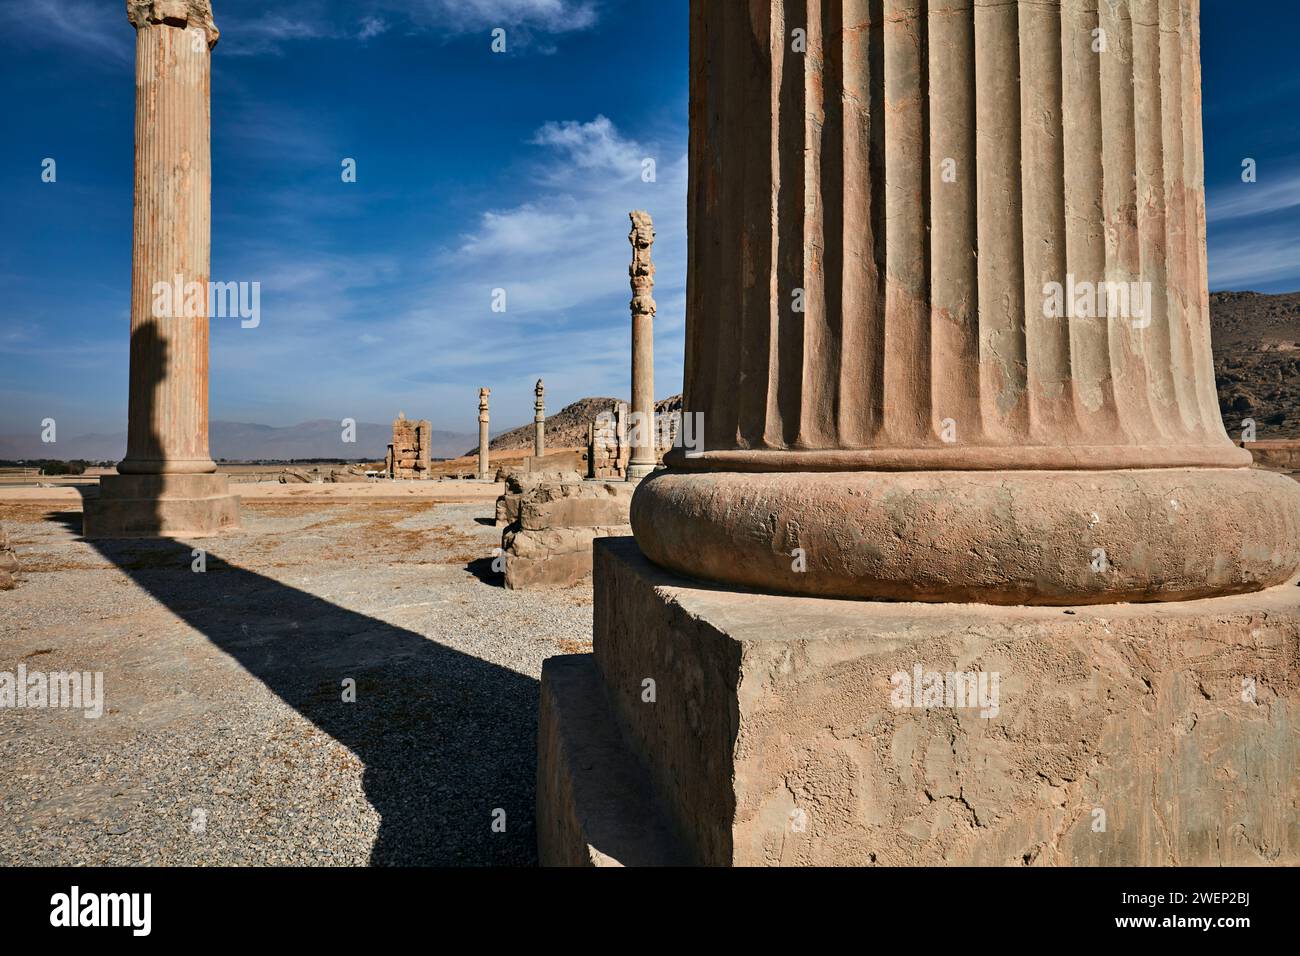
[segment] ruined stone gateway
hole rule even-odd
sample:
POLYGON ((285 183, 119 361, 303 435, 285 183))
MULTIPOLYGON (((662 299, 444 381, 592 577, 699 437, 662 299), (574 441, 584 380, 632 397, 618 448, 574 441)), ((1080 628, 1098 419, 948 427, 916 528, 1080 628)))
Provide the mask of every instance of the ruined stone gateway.
POLYGON ((705 451, 687 456, 677 448, 634 495, 631 538, 595 542, 594 656, 550 659, 544 667, 539 738, 539 847, 545 863, 1148 865, 1300 863, 1300 807, 1296 795, 1300 622, 1300 484, 1257 468, 1226 436, 1217 407, 1208 322, 1198 0, 1012 4, 933 0, 719 3, 692 2, 690 241, 684 409, 704 413, 705 451))

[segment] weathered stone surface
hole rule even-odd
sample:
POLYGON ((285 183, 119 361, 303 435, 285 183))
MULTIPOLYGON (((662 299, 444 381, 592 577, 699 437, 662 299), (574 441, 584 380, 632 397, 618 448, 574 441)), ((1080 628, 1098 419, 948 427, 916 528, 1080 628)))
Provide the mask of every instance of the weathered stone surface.
POLYGON ((1300 440, 1261 440, 1252 442, 1242 443, 1242 446, 1252 454, 1254 464, 1261 468, 1289 473, 1300 472, 1300 440))
POLYGON ((652 249, 656 235, 650 213, 638 210, 628 214, 632 224, 629 240, 633 249, 633 258, 629 270, 633 297, 631 301, 632 331, 631 408, 634 426, 633 432, 634 440, 627 466, 627 478, 638 480, 654 471, 656 460, 654 417, 655 407, 653 349, 653 322, 657 309, 653 294, 655 269, 652 259, 652 249))
POLYGON ((213 18, 211 0, 126 0, 128 20, 138 29, 151 24, 164 24, 202 30, 205 34, 209 49, 215 46, 219 38, 219 32, 213 18))
POLYGON ((8 533, 2 524, 0 524, 0 590, 9 590, 17 586, 16 576, 21 569, 15 552, 10 541, 8 533))
MULTIPOLYGON (((1300 863, 1300 810, 1294 798, 1300 682, 1294 664, 1300 649, 1300 589, 1289 585, 1254 595, 1156 605, 1058 609, 853 602, 772 596, 694 585, 648 564, 629 539, 596 543, 595 659, 628 748, 648 768, 658 803, 669 812, 694 862, 703 864, 1204 865, 1300 863), (899 705, 895 674, 912 675, 917 664, 926 672, 998 674, 995 713, 981 717, 979 707, 899 705), (655 702, 644 700, 646 678, 654 680, 655 702)), ((570 774, 599 776, 603 764, 570 765, 570 774)), ((569 701, 557 687, 548 706, 563 713, 569 701)), ((555 766, 544 759, 538 774, 552 774, 555 766)), ((553 814, 539 802, 539 821, 553 814)))
MULTIPOLYGON (((833 0, 807 32, 807 50, 751 41, 780 28, 786 7, 772 2, 693 5, 691 241, 685 365, 685 409, 704 416, 704 451, 689 456, 677 448, 664 459, 675 471, 755 474, 839 472, 862 484, 862 475, 930 473, 936 487, 950 479, 953 500, 982 483, 972 514, 956 518, 959 532, 980 532, 995 545, 972 555, 970 578, 953 571, 951 592, 924 594, 926 600, 988 598, 988 567, 1006 561, 1005 590, 1028 603, 1096 600, 1092 578, 1074 597, 1061 593, 1062 576, 1046 576, 1042 593, 1024 593, 1015 554, 1001 547, 1020 538, 1021 511, 985 507, 1007 485, 1062 471, 1107 472, 1118 512, 1137 516, 1123 550, 1141 549, 1153 478, 1130 480, 1132 472, 1165 469, 1243 469, 1249 456, 1228 439, 1219 414, 1209 340, 1200 90, 1199 4, 1194 0, 1097 5, 929 3, 854 4, 833 0), (1104 55, 1092 50, 1100 31, 1111 40, 1104 55)), ((650 559, 725 582, 785 588, 781 574, 756 580, 752 568, 772 566, 755 519, 792 527, 810 503, 800 480, 766 487, 762 516, 750 511, 739 479, 732 509, 719 500, 695 517, 701 536, 752 546, 687 568, 649 535, 641 546, 650 559)), ((897 542, 847 527, 835 539, 848 567, 866 564, 897 542)), ((1180 542, 1190 563, 1200 568, 1248 551, 1203 533, 1180 542)), ((695 493, 660 499, 666 484, 644 489, 656 515, 706 498, 713 479, 702 475, 695 493)), ((942 537, 909 542, 907 559, 919 574, 945 561, 942 537)), ((1300 490, 1288 489, 1278 506, 1300 521, 1300 490)), ((1220 569, 1215 577, 1232 583, 1255 573, 1244 567, 1220 569)), ((1242 477, 1252 502, 1262 500, 1266 485, 1242 477)), ((833 593, 808 573, 804 593, 833 593)), ((865 593, 838 575, 844 597, 865 593)), ((1170 597, 1204 593, 1184 586, 1170 597)))
POLYGON ((624 483, 598 483, 594 482, 566 483, 542 482, 527 491, 520 500, 519 519, 524 530, 542 530, 555 527, 588 527, 614 525, 628 526, 632 490, 624 483))
POLYGON ((570 527, 551 527, 540 530, 531 530, 513 526, 503 533, 503 550, 505 554, 505 587, 514 590, 555 587, 571 587, 580 583, 590 575, 592 570, 592 544, 595 539, 605 537, 622 537, 630 534, 631 528, 625 524, 609 526, 570 527))
POLYGON ((84 534, 97 537, 207 533, 239 525, 239 499, 229 495, 225 476, 218 476, 209 451, 208 406, 211 153, 210 140, 211 47, 218 39, 208 0, 129 0, 126 13, 136 29, 135 201, 132 256, 130 378, 127 454, 114 475, 101 478, 99 498, 85 502, 84 534), (170 308, 157 308, 157 283, 176 288, 170 308), (168 494, 156 501, 141 495, 146 490, 166 488, 168 494), (203 30, 208 43, 193 43, 193 29, 203 30), (187 289, 196 289, 204 302, 191 304, 187 289), (184 501, 178 492, 192 487, 194 496, 184 501))
POLYGON ((577 484, 582 482, 582 477, 577 471, 563 470, 531 470, 535 459, 529 461, 526 467, 498 472, 498 480, 505 482, 506 490, 496 501, 496 526, 501 527, 511 524, 519 519, 521 501, 524 494, 540 484, 548 482, 577 484))
POLYGON ((431 465, 431 442, 432 436, 431 423, 427 420, 408 420, 403 412, 392 424, 393 440, 388 447, 386 462, 388 476, 393 479, 404 480, 425 480, 429 478, 431 465))
POLYGON ((688 862, 655 803, 648 776, 623 743, 609 709, 599 677, 589 655, 571 655, 545 660, 541 681, 538 739, 539 765, 537 788, 539 854, 551 866, 637 866, 682 865, 688 862))
POLYGON ((544 458, 546 454, 545 430, 546 424, 544 393, 544 384, 542 379, 538 379, 535 388, 534 446, 534 457, 538 459, 544 458))
POLYGON ((663 566, 689 576, 786 593, 883 599, 1058 605, 1186 599, 1259 590, 1288 581, 1300 563, 1300 482, 1256 469, 1153 469, 1126 471, 1001 472, 994 483, 986 474, 968 472, 705 474, 658 473, 640 484, 629 519, 644 553, 663 566))
POLYGON ((489 404, 490 388, 481 388, 479 394, 479 419, 478 476, 479 480, 485 480, 491 477, 490 464, 490 442, 489 435, 490 419, 489 404))
POLYGON ((85 501, 83 520, 83 534, 85 538, 207 537, 238 528, 240 521, 240 498, 230 495, 226 477, 222 475, 163 474, 103 476, 100 481, 100 496, 85 501))

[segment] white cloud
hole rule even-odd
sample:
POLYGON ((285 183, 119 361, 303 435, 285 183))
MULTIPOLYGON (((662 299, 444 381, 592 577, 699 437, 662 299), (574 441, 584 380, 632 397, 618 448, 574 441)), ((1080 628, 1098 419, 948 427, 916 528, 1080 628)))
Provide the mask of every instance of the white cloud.
POLYGON ((1279 175, 1270 176, 1266 170, 1262 179, 1252 183, 1238 181, 1212 189, 1207 204, 1208 222, 1215 223, 1269 214, 1300 207, 1300 172, 1288 170, 1279 175))

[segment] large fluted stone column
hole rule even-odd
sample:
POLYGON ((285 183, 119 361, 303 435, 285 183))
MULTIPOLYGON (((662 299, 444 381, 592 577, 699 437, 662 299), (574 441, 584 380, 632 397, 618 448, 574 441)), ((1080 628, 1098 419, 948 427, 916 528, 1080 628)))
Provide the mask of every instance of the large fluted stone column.
POLYGON ((641 486, 631 517, 639 545, 652 561, 692 576, 788 592, 840 596, 1046 604, 1183 599, 1255 590, 1285 581, 1300 567, 1300 485, 1249 469, 1250 456, 1226 438, 1219 415, 1211 359, 1206 264, 1197 0, 985 4, 962 0, 775 0, 750 4, 693 3, 693 99, 685 411, 704 413, 705 453, 668 456, 671 472, 641 486))
POLYGON ((549 658, 541 671, 537 789, 539 858, 546 864, 865 865, 1295 865, 1300 859, 1293 780, 1300 699, 1292 664, 1300 630, 1300 590, 1285 584, 1300 563, 1300 484, 1250 469, 1220 427, 1209 359, 1201 176, 1197 0, 964 0, 693 0, 689 268, 684 412, 703 411, 708 444, 638 484, 631 513, 635 537, 597 540, 593 560, 593 654, 549 658), (1085 282, 1149 281, 1153 307, 1090 317, 1085 282), (1061 310, 1052 283, 1079 295, 1061 310), (997 609, 973 602, 1045 604, 997 609))
POLYGON ((656 308, 653 292, 655 268, 651 259, 655 233, 651 216, 642 210, 629 213, 632 224, 629 240, 633 248, 633 258, 629 269, 633 298, 630 305, 632 325, 632 359, 631 380, 634 441, 627 471, 628 480, 638 481, 653 472, 656 466, 656 441, 653 356, 654 347, 653 324, 656 308))
POLYGON ((545 454, 545 416, 544 389, 543 381, 539 379, 536 384, 535 389, 534 449, 534 456, 541 459, 545 454))
POLYGON ((218 475, 208 447, 208 371, 211 159, 210 138, 210 56, 219 36, 208 0, 127 0, 127 16, 136 30, 135 196, 132 265, 130 377, 127 457, 118 465, 118 475, 101 479, 101 498, 86 503, 85 530, 86 537, 197 536, 239 526, 239 501, 229 494, 226 477, 218 475), (160 306, 158 283, 188 292, 160 306))
POLYGON ((489 429, 490 422, 489 411, 489 403, 490 389, 485 387, 480 389, 479 400, 479 418, 478 478, 485 481, 490 477, 489 470, 490 466, 489 429))

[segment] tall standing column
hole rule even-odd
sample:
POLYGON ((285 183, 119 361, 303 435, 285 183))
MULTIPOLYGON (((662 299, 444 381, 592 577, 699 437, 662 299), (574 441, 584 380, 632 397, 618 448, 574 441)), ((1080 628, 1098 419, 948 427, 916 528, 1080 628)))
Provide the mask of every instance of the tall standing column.
POLYGON ((693 1, 690 228, 684 412, 704 414, 705 451, 667 456, 672 471, 638 488, 631 520, 642 551, 655 562, 696 577, 795 593, 914 600, 1057 604, 1174 600, 1255 590, 1285 581, 1300 567, 1300 485, 1249 469, 1250 456, 1227 439, 1218 411, 1210 348, 1200 110, 1199 0, 1130 0, 984 4, 965 0, 773 0, 746 4, 693 1))
POLYGON ((210 141, 210 56, 219 36, 208 0, 127 0, 127 15, 136 32, 135 198, 132 265, 130 375, 127 456, 118 466, 118 476, 101 481, 101 498, 86 507, 86 535, 96 537, 201 535, 238 525, 238 499, 230 497, 225 476, 218 476, 208 446, 208 370, 211 158, 210 141))
POLYGON ((633 443, 627 476, 629 480, 640 480, 653 472, 656 466, 653 321, 656 309, 653 293, 655 269, 651 256, 655 233, 651 216, 643 211, 633 211, 630 215, 632 227, 629 237, 633 250, 633 258, 629 269, 633 297, 630 304, 632 324, 632 367, 631 372, 633 443))
POLYGON ((482 480, 486 480, 490 477, 489 472, 490 463, 489 458, 489 404, 490 388, 481 388, 479 395, 479 419, 478 477, 482 480))
POLYGON ((535 385, 534 452, 535 457, 540 458, 545 455, 545 418, 544 387, 543 382, 540 378, 535 385))

